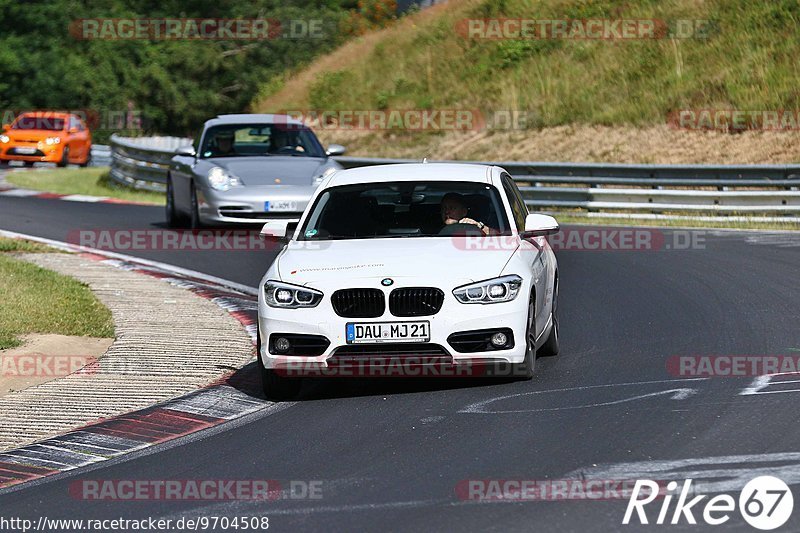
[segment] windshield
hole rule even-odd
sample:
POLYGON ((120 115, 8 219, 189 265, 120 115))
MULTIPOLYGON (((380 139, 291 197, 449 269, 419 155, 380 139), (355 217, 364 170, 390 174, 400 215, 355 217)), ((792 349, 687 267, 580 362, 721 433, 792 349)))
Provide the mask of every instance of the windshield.
POLYGON ((282 124, 241 124, 217 126, 207 129, 200 152, 200 158, 259 156, 272 156, 276 155, 306 157, 325 157, 325 153, 320 143, 312 131, 306 127, 282 124))
POLYGON ((485 184, 472 182, 431 182, 394 182, 372 183, 334 187, 323 192, 317 199, 301 231, 299 240, 319 240, 409 237, 449 237, 461 235, 478 236, 488 234, 506 234, 511 231, 498 189, 485 184))
POLYGON ((23 115, 12 125, 12 129, 19 130, 35 130, 60 131, 64 129, 65 123, 64 118, 47 116, 23 115))

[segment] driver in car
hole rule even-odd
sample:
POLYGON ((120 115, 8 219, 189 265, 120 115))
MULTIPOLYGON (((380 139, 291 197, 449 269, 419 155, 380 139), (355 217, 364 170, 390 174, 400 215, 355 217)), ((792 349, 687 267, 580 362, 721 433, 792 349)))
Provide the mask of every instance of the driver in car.
POLYGON ((276 129, 271 133, 269 152, 272 153, 283 153, 304 152, 303 148, 297 144, 297 139, 295 135, 290 135, 290 133, 286 131, 276 129))
POLYGON ((234 133, 231 131, 222 131, 215 136, 216 149, 214 151, 214 156, 226 156, 235 154, 234 146, 234 133))
POLYGON ((462 195, 452 192, 444 195, 441 202, 440 211, 442 220, 445 225, 460 224, 468 224, 477 226, 480 231, 487 235, 496 235, 500 233, 496 230, 486 225, 482 222, 467 217, 468 209, 462 195))

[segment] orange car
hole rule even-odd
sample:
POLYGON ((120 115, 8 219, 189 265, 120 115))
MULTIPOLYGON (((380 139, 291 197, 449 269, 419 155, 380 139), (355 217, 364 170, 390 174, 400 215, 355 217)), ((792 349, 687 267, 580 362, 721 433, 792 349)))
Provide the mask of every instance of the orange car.
POLYGON ((26 166, 31 166, 36 162, 51 162, 63 167, 70 163, 87 166, 91 160, 91 134, 84 121, 75 114, 59 112, 29 112, 19 115, 13 123, 4 125, 0 138, 0 163, 6 163, 13 160, 23 161, 26 166))

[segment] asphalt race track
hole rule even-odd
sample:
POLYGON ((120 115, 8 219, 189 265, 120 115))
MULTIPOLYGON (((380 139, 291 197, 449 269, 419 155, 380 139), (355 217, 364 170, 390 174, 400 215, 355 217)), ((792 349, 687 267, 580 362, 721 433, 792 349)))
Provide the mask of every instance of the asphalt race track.
MULTIPOLYGON (((643 525, 621 526, 627 499, 536 501, 477 501, 456 490, 472 480, 652 479, 665 481, 692 478, 739 497, 735 488, 762 473, 772 474, 797 487, 800 482, 799 384, 773 382, 753 386, 754 377, 687 379, 667 370, 671 356, 800 355, 798 324, 800 237, 752 233, 694 231, 701 244, 685 251, 666 247, 686 231, 656 230, 666 243, 657 250, 633 251, 559 250, 562 355, 537 360, 536 377, 529 382, 442 379, 370 381, 327 380, 310 384, 299 402, 186 438, 177 445, 158 446, 138 455, 27 485, 0 495, 0 515, 28 518, 170 518, 214 516, 269 516, 270 530, 393 531, 639 531, 643 525), (70 484, 81 479, 103 480, 140 479, 259 479, 321 482, 321 498, 260 502, 238 501, 84 501, 69 495, 70 484)), ((79 229, 163 229, 163 208, 69 202, 28 198, 0 198, 0 228, 60 240, 79 229)), ((255 287, 275 253, 246 251, 128 252, 255 287)), ((726 525, 741 531, 753 531, 736 511, 726 525)), ((668 530, 707 530, 709 526, 690 526, 685 519, 668 530)), ((800 531, 797 511, 783 530, 800 531)), ((661 503, 647 507, 651 524, 661 503)), ((702 525, 702 509, 693 513, 702 525)))

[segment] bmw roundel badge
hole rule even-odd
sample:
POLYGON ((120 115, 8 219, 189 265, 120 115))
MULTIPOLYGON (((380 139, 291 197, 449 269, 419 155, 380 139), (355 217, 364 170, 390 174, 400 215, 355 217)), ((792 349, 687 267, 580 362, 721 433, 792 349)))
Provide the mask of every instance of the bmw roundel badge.
POLYGON ((381 283, 384 286, 390 286, 395 282, 390 278, 386 278, 382 280, 381 283))

